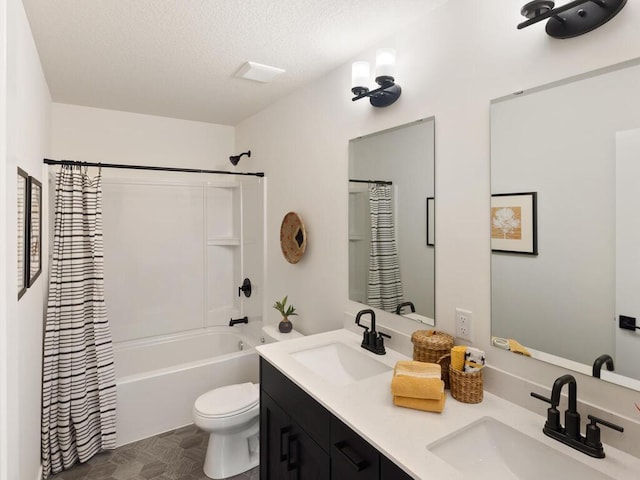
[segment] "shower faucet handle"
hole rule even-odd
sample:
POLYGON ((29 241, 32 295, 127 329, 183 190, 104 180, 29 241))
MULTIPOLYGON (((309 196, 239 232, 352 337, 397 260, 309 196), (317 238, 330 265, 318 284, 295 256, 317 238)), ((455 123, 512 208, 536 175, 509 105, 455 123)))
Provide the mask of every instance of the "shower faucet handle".
POLYGON ((238 296, 241 297, 241 293, 244 293, 245 297, 250 297, 252 293, 252 287, 251 282, 249 278, 245 278, 242 285, 238 287, 238 296))

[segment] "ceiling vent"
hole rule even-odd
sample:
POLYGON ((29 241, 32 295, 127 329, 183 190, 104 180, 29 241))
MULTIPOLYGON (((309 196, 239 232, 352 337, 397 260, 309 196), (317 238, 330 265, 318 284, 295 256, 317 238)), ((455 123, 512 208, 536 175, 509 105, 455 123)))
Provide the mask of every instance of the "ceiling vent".
POLYGON ((239 69, 235 76, 237 77, 264 83, 268 83, 278 76, 284 73, 284 69, 274 67, 257 63, 256 62, 248 61, 239 69))

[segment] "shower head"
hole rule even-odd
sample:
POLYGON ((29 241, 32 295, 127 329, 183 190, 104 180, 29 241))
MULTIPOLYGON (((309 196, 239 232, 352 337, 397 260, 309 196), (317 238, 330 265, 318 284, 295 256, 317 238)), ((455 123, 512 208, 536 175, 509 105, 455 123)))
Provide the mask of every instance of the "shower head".
POLYGON ((237 165, 240 160, 242 156, 246 155, 249 157, 251 157, 251 152, 249 149, 249 151, 241 153, 241 154, 229 157, 230 162, 235 166, 237 165))

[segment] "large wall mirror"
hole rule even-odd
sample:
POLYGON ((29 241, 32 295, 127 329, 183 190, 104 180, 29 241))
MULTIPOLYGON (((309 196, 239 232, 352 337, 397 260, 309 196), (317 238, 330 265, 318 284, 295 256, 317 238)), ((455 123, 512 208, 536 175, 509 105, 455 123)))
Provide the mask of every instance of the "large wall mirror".
POLYGON ((640 332, 630 326, 637 320, 640 327, 640 196, 637 192, 640 179, 640 59, 491 101, 492 272, 492 332, 494 345, 507 348, 511 339, 523 346, 522 353, 590 375, 594 374, 593 363, 603 379, 640 390, 640 332), (516 246, 526 232, 537 237, 537 252, 496 252, 496 245, 506 242, 516 246), (535 205, 526 205, 519 201, 524 193, 535 193, 535 205), (614 370, 610 373, 607 358, 612 357, 614 370))
POLYGON ((432 117, 351 140, 349 147, 349 299, 431 325, 435 325, 435 289, 434 282, 435 238, 434 151, 435 119, 432 117))

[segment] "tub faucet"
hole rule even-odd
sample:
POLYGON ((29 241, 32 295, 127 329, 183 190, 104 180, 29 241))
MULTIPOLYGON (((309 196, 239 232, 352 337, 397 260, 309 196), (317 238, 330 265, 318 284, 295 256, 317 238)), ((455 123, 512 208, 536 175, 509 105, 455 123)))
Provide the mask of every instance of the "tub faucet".
POLYGON ((375 318, 375 312, 371 309, 365 309, 357 312, 355 323, 365 330, 361 347, 379 355, 383 355, 386 353, 384 345, 384 337, 389 338, 392 336, 376 331, 375 318), (371 332, 368 326, 360 324, 360 319, 365 314, 369 314, 371 319, 371 332))
POLYGON ((237 319, 230 318, 229 326, 233 326, 241 323, 248 324, 248 317, 247 316, 237 319))
POLYGON ((624 428, 591 415, 587 415, 591 423, 586 428, 586 436, 582 436, 580 432, 580 415, 577 411, 577 384, 575 378, 568 373, 554 380, 550 399, 531 391, 531 396, 552 405, 547 411, 547 418, 543 430, 546 435, 586 454, 596 458, 604 458, 605 456, 602 444, 600 440, 600 430, 597 423, 621 432, 624 428), (568 407, 565 413, 565 427, 560 424, 558 407, 562 389, 565 384, 569 384, 568 407))
POLYGON ((597 378, 601 378, 601 373, 602 365, 605 364, 608 371, 614 371, 614 362, 611 356, 607 354, 603 354, 597 358, 594 362, 592 372, 592 376, 597 378))

